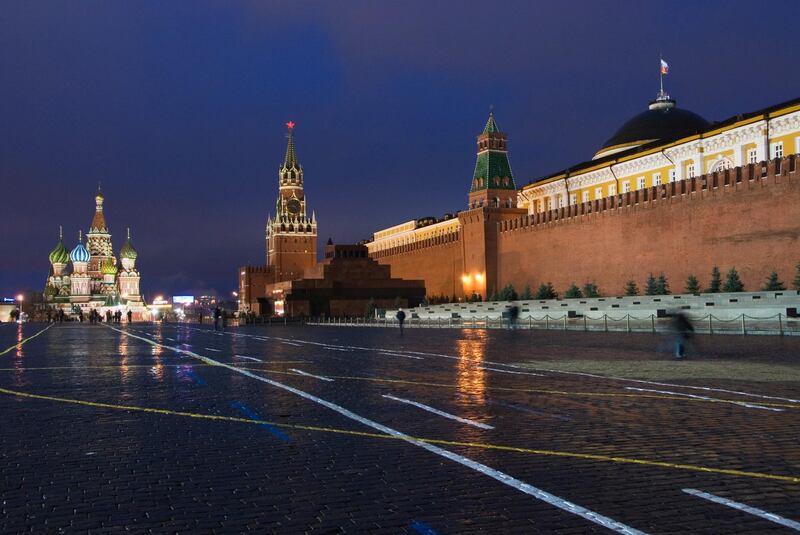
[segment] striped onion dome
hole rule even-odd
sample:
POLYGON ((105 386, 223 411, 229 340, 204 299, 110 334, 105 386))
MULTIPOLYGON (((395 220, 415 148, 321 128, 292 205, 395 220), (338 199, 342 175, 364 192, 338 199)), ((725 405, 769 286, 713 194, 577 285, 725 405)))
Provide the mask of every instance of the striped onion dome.
POLYGON ((56 246, 52 251, 49 256, 49 260, 51 264, 66 264, 70 259, 69 253, 65 247, 63 242, 63 238, 60 238, 56 246))
POLYGON ((90 254, 84 245, 82 239, 82 233, 79 238, 79 241, 75 248, 71 251, 70 257, 73 262, 82 262, 87 263, 90 259, 90 254))

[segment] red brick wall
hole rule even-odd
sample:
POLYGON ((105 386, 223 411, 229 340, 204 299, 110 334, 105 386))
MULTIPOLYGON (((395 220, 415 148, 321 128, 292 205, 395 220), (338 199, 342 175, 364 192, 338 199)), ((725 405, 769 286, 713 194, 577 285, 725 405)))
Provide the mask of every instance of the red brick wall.
POLYGON ((391 268, 391 276, 395 278, 425 280, 426 295, 462 296, 461 279, 463 265, 462 246, 460 238, 446 243, 432 244, 422 247, 409 247, 404 251, 399 251, 394 254, 383 256, 372 256, 381 264, 389 264, 391 268))
POLYGON ((719 265, 724 278, 728 269, 735 266, 748 291, 759 290, 770 272, 775 269, 787 286, 794 277, 796 263, 800 261, 800 171, 791 157, 784 159, 776 174, 775 161, 769 162, 765 179, 759 166, 730 170, 726 187, 724 174, 717 175, 715 188, 712 174, 684 183, 688 193, 671 196, 673 184, 651 189, 637 196, 632 194, 619 208, 602 210, 602 206, 592 202, 571 207, 563 219, 552 219, 559 211, 540 217, 546 221, 532 224, 530 215, 508 225, 498 236, 498 278, 501 285, 511 283, 520 291, 527 283, 534 289, 543 282, 551 281, 561 295, 573 281, 580 286, 587 281, 594 281, 605 295, 621 294, 626 280, 634 279, 641 290, 649 273, 666 275, 673 293, 683 292, 688 274, 697 276, 702 287, 708 286, 712 265, 719 265), (735 181, 738 172, 742 181, 735 181))

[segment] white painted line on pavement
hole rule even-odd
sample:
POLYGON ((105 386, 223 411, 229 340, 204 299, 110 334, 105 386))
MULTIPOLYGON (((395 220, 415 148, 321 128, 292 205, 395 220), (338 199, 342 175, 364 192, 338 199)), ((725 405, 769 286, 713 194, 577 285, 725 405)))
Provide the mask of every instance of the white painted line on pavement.
POLYGON ((708 493, 694 489, 684 488, 682 492, 701 498, 745 512, 761 518, 784 526, 792 529, 796 531, 800 531, 800 522, 794 521, 766 511, 741 503, 737 502, 708 493))
POLYGON ((221 350, 220 350, 206 347, 203 349, 215 352, 221 352, 221 350))
POLYGON ((421 357, 415 356, 396 353, 381 351, 380 354, 385 355, 399 357, 414 359, 419 360, 425 360, 421 357))
POLYGON ((239 355, 234 355, 235 358, 237 358, 255 361, 258 362, 263 362, 263 361, 257 358, 247 356, 239 355))
POLYGON ((504 373, 522 375, 539 376, 541 377, 545 375, 541 374, 526 372, 522 372, 488 367, 480 367, 479 365, 478 369, 482 370, 498 372, 504 373))
POLYGON ((625 387, 626 390, 657 393, 664 394, 673 395, 696 399, 700 399, 708 401, 715 401, 728 403, 754 409, 766 410, 776 412, 784 412, 784 409, 771 407, 767 407, 760 405, 752 404, 745 402, 730 400, 725 400, 703 396, 669 391, 631 387, 625 387))
POLYGON ((386 394, 382 396, 382 397, 403 403, 408 404, 449 419, 458 421, 462 423, 483 429, 489 430, 494 428, 493 426, 479 422, 470 419, 464 418, 439 410, 424 404, 410 400, 386 394))
POLYGON ((289 345, 297 347, 299 347, 302 345, 300 344, 299 344, 291 342, 281 341, 282 344, 289 345))
POLYGON ((246 376, 292 393, 323 406, 357 422, 443 457, 490 477, 499 482, 560 509, 617 532, 626 535, 647 535, 641 531, 528 484, 505 473, 478 462, 435 445, 420 441, 399 431, 361 416, 343 407, 303 391, 234 366, 188 351, 160 344, 125 332, 109 326, 109 328, 135 338, 138 338, 148 343, 180 351, 206 363, 223 367, 246 376))
POLYGON ((310 377, 329 382, 333 382, 334 380, 330 378, 316 375, 305 372, 298 369, 290 368, 289 371, 292 371, 297 373, 301 375, 310 377))

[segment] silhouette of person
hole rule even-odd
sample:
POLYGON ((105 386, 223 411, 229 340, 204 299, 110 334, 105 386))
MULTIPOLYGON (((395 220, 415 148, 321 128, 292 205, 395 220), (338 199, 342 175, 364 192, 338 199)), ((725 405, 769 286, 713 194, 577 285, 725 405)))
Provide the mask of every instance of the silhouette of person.
POLYGON ((396 314, 396 319, 398 320, 400 332, 400 335, 403 336, 404 330, 404 322, 406 318, 406 313, 401 309, 403 308, 399 308, 397 313, 396 314))
POLYGON ((681 359, 685 358, 685 350, 687 342, 691 337, 694 331, 693 327, 687 316, 682 312, 677 312, 673 314, 672 321, 672 329, 675 339, 675 359, 681 359))

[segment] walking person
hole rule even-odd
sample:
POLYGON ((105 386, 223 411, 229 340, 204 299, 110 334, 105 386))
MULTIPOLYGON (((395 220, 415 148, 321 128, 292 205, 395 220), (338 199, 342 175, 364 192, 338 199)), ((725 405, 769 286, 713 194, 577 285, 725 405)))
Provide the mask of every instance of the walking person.
POLYGON ((127 312, 127 323, 132 323, 132 311, 129 309, 127 312))
POLYGON ((517 329, 517 322, 519 315, 519 308, 516 304, 512 302, 512 306, 510 308, 508 313, 509 323, 509 329, 517 329))
POLYGON ((687 316, 682 312, 677 312, 673 314, 672 323, 672 329, 675 339, 675 358, 680 360, 685 358, 685 351, 687 342, 691 337, 694 331, 693 327, 687 316))
POLYGON ((214 326, 214 330, 216 331, 220 330, 220 325, 221 311, 219 307, 216 307, 213 312, 214 326))
POLYGON ((404 333, 404 322, 406 318, 406 315, 404 311, 403 311, 401 307, 396 314, 396 319, 398 320, 400 332, 400 336, 402 337, 404 333))
POLYGON ((110 310, 107 310, 106 315, 106 322, 107 324, 111 324, 112 322, 112 314, 110 310))

